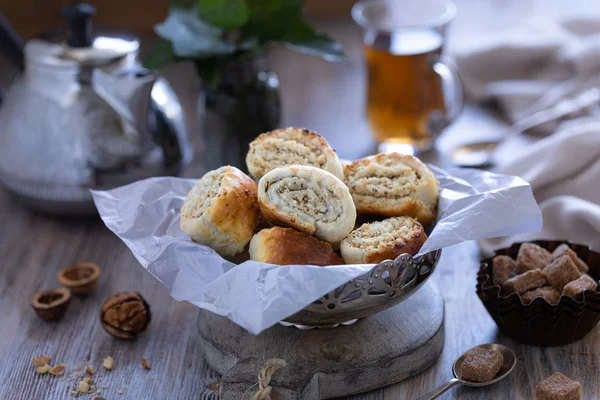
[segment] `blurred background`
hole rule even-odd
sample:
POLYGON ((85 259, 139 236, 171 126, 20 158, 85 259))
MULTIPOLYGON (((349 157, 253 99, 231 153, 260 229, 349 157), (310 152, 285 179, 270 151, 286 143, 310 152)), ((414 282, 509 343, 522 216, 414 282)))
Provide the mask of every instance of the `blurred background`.
MULTIPOLYGON (((236 21, 235 9, 224 19, 213 9, 194 11, 193 21, 167 1, 91 1, 95 9, 88 15, 65 16, 65 8, 77 3, 61 0, 25 0, 16 2, 2 1, 0 14, 21 45, 41 35, 54 46, 66 43, 65 28, 78 18, 89 19, 93 37, 103 31, 119 37, 125 31, 141 44, 132 51, 137 63, 127 66, 159 71, 153 78, 166 83, 171 115, 155 101, 162 95, 155 90, 149 112, 163 115, 151 127, 141 126, 135 113, 148 110, 129 111, 129 118, 113 106, 121 101, 107 89, 100 96, 139 137, 146 129, 155 137, 149 143, 113 140, 112 148, 131 149, 116 158, 106 140, 92 139, 75 146, 78 160, 56 168, 86 171, 85 175, 60 178, 80 187, 105 188, 153 175, 182 174, 193 178, 225 163, 242 167, 247 145, 258 133, 282 126, 301 126, 321 133, 344 159, 356 159, 377 152, 382 138, 374 131, 372 106, 387 95, 379 95, 372 79, 378 66, 366 60, 369 33, 376 26, 360 25, 351 16, 354 0, 258 1, 250 12, 263 13, 259 24, 251 18, 236 21), (301 10, 303 18, 271 12, 279 7, 301 10), (261 23, 273 31, 249 35, 261 23), (163 155, 150 154, 154 145, 163 155), (143 165, 144 172, 137 171, 135 165, 143 165)), ((563 122, 595 114, 597 92, 584 92, 595 87, 600 51, 594 43, 600 36, 600 7, 595 0, 562 1, 510 0, 456 0, 456 14, 445 29, 431 25, 436 15, 383 11, 400 31, 406 15, 443 33, 443 45, 435 55, 451 69, 421 78, 410 70, 385 73, 382 88, 395 79, 399 85, 397 98, 390 100, 389 113, 399 112, 399 99, 414 108, 430 82, 457 68, 464 91, 464 100, 448 100, 449 92, 442 81, 444 102, 439 118, 420 121, 419 129, 432 131, 397 134, 401 143, 413 145, 411 135, 425 135, 430 144, 415 150, 421 158, 442 166, 475 166, 513 172, 526 176, 527 171, 500 166, 558 130, 563 122), (534 115, 583 93, 583 102, 566 114, 534 115), (467 158, 454 159, 458 149, 474 143, 480 147, 468 148, 467 158), (403 85, 412 80, 417 82, 414 94, 403 85), (541 124, 539 118, 552 120, 550 124, 541 124)), ((7 133, 7 119, 24 129, 23 122, 41 114, 42 104, 26 106, 24 102, 0 106, 0 117, 6 129, 0 132, 0 148, 10 148, 14 160, 0 161, 0 176, 5 186, 22 198, 58 196, 51 189, 54 178, 22 172, 29 167, 18 165, 28 151, 50 153, 52 145, 37 139, 25 144, 22 133, 7 133), (47 193, 30 193, 26 180, 46 183, 47 193)), ((0 48, 0 79, 6 102, 11 103, 11 88, 22 72, 5 37, 0 48)), ((131 100, 144 91, 139 78, 125 96, 131 100)), ((26 127, 29 132, 45 131, 48 122, 39 116, 40 124, 26 127)), ((81 52, 71 52, 65 56, 82 65, 81 52)), ((53 80, 46 75, 36 82, 36 89, 53 80)), ((56 161, 63 150, 57 149, 48 158, 56 161)), ((47 175, 49 170, 40 160, 38 167, 47 175)), ((392 4, 412 3, 406 0, 388 1, 392 4)), ((84 111, 78 119, 91 119, 84 111)), ((96 69, 107 70, 105 65, 95 65, 96 69)), ((126 86, 110 81, 115 88, 126 86)), ((50 211, 60 211, 60 207, 49 207, 50 211)))

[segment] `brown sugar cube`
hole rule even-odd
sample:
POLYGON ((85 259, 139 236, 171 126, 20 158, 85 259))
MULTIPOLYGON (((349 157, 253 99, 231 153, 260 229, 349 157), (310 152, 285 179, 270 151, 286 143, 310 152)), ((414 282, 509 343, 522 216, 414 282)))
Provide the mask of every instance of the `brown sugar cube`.
POLYGON ((562 293, 569 296, 574 297, 579 294, 584 292, 586 290, 595 290, 597 286, 597 282, 590 276, 586 274, 582 274, 579 278, 575 280, 570 282, 564 286, 562 293))
POLYGON ((566 284, 579 278, 581 274, 569 256, 563 255, 554 260, 551 264, 547 265, 543 270, 550 285, 561 291, 566 284))
POLYGON ((552 261, 552 256, 550 252, 540 246, 533 243, 524 243, 520 246, 516 263, 516 268, 518 273, 523 273, 530 270, 538 269, 542 269, 552 261))
POLYGON ((480 348, 475 348, 468 351, 460 367, 461 377, 464 379, 476 382, 487 382, 493 380, 496 375, 503 365, 504 360, 502 354, 495 350, 480 348))
POLYGON ((534 269, 521 274, 509 279, 504 283, 503 287, 508 293, 516 292, 520 294, 527 292, 529 290, 541 287, 547 284, 546 275, 539 269, 534 269))
POLYGON ((536 387, 536 400, 582 400, 582 395, 580 383, 572 380, 560 372, 557 372, 539 383, 536 387))
POLYGON ((535 299, 539 297, 544 298, 548 303, 553 305, 559 302, 561 294, 558 290, 551 286, 546 286, 538 288, 526 292, 521 295, 521 298, 524 304, 529 304, 535 299))
POLYGON ((492 270, 493 280, 494 284, 501 285, 507 280, 511 278, 516 275, 516 265, 514 260, 508 256, 500 255, 493 258, 492 265, 492 270))
POLYGON ((589 269, 588 265, 582 260, 578 257, 577 253, 573 250, 566 244, 562 244, 556 248, 552 253, 553 260, 563 255, 568 255, 581 272, 587 273, 589 269))

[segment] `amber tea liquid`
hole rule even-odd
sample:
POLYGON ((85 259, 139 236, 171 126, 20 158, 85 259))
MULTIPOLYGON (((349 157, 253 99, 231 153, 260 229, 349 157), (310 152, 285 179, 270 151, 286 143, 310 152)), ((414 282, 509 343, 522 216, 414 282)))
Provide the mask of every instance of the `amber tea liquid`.
POLYGON ((364 49, 367 61, 368 79, 367 115, 371 125, 372 133, 378 142, 409 145, 418 150, 423 150, 430 147, 433 139, 428 124, 431 118, 441 119, 446 114, 442 80, 433 69, 433 63, 441 56, 443 39, 438 32, 426 30, 416 30, 391 34, 379 34, 375 37, 366 36, 364 49))

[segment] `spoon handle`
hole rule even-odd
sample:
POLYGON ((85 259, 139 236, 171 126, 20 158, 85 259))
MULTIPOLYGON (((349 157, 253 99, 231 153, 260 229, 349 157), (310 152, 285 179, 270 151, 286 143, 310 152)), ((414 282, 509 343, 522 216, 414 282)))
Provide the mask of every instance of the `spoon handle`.
POLYGON ((525 118, 514 124, 502 138, 497 142, 503 142, 510 138, 536 126, 564 117, 568 115, 583 111, 585 109, 597 104, 600 100, 600 90, 597 88, 592 88, 584 91, 572 98, 560 101, 550 108, 539 111, 525 118))
POLYGON ((456 385, 461 383, 460 379, 454 378, 442 385, 422 396, 417 399, 420 400, 432 400, 437 398, 451 388, 456 385))

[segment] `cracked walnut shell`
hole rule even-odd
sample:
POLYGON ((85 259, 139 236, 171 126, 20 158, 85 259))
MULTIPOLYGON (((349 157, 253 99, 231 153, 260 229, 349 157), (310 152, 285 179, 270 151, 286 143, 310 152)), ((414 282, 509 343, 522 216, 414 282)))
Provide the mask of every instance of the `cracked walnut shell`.
POLYGON ((61 269, 58 274, 58 279, 60 283, 70 289, 73 294, 80 295, 86 295, 93 291, 96 287, 98 278, 100 274, 100 269, 96 264, 90 263, 80 263, 61 269))
POLYGON ((100 314, 100 318, 102 326, 108 333, 114 336, 125 339, 134 339, 145 331, 149 326, 151 319, 150 307, 140 294, 136 292, 122 292, 108 298, 102 307, 100 314))
POLYGON ((71 296, 70 290, 64 287, 59 287, 59 288, 38 292, 36 292, 31 300, 31 305, 38 317, 49 321, 61 319, 67 311, 71 296))

